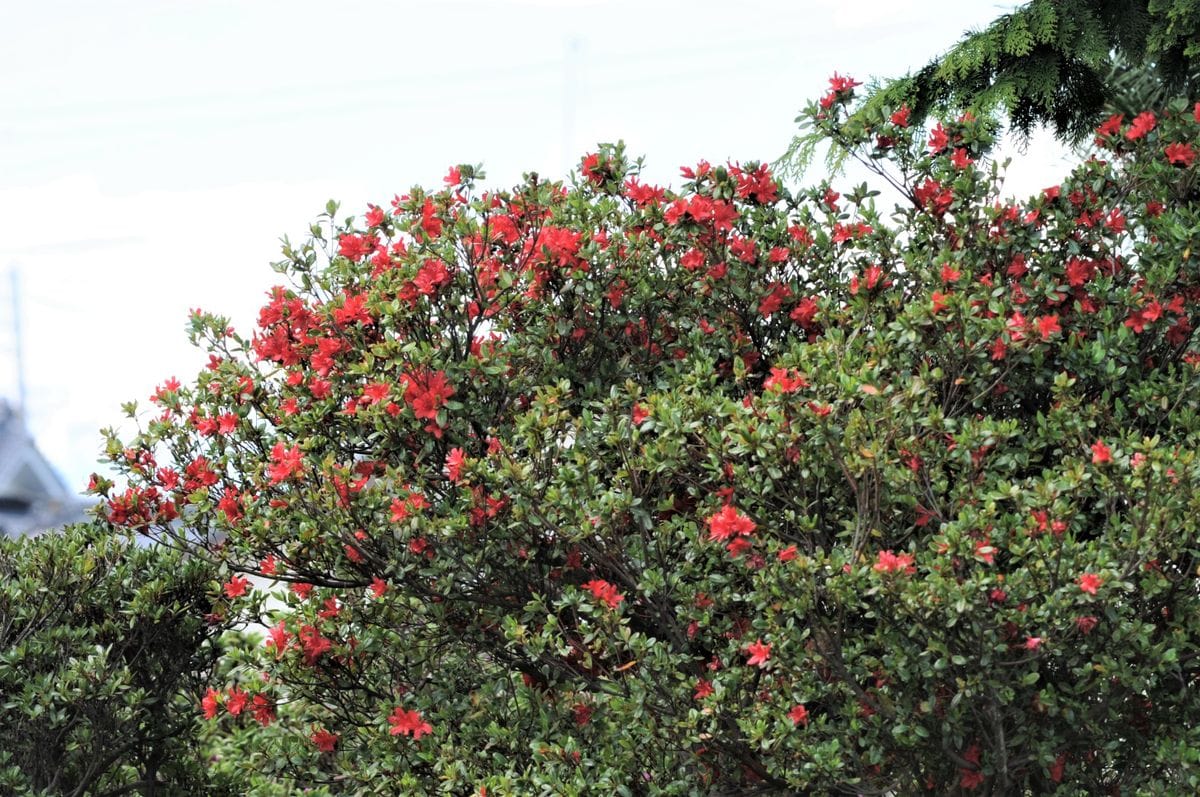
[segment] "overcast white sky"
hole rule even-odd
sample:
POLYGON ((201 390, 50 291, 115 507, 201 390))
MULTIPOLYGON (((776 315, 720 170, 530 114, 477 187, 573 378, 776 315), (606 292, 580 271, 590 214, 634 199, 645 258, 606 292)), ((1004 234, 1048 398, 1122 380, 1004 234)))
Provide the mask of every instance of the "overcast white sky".
MULTIPOLYGON (((596 142, 624 139, 632 153, 646 155, 652 181, 677 184, 678 165, 705 159, 774 160, 787 147, 798 108, 822 92, 833 70, 862 79, 905 73, 1017 3, 992 0, 681 0, 677 1, 499 0, 448 2, 269 0, 41 0, 6 4, 0 35, 0 269, 18 268, 22 287, 29 420, 40 446, 73 486, 82 487, 99 454, 98 428, 119 422, 121 401, 145 398, 166 376, 191 377, 204 359, 188 345, 183 329, 191 306, 222 312, 247 330, 274 275, 281 234, 298 238, 330 197, 354 214, 415 184, 437 185, 451 163, 484 163, 490 184, 511 185, 527 170, 559 176, 596 142)), ((1015 167, 1009 185, 1018 192, 1035 190, 1064 170, 1051 147, 1037 147, 1015 167)), ((16 398, 16 371, 7 279, 0 288, 0 397, 16 398)))

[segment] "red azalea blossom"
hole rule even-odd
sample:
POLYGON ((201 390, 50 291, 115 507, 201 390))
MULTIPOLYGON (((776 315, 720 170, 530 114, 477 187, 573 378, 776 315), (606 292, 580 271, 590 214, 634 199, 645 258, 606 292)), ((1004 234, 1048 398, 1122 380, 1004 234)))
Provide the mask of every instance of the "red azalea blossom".
POLYGON ((1102 143, 1103 139, 1117 135, 1120 131, 1124 117, 1122 113, 1116 113, 1111 116, 1097 128, 1096 132, 1097 136, 1096 139, 1097 143, 1102 143))
POLYGON ((763 643, 760 638, 746 646, 746 651, 748 655, 747 665, 752 666, 765 667, 770 657, 772 645, 763 643))
POLYGON ((279 442, 271 449, 271 463, 268 468, 268 476, 272 484, 280 483, 302 472, 303 468, 303 456, 298 446, 285 447, 284 443, 279 442))
POLYGON ((1059 323, 1059 319, 1057 315, 1049 315, 1045 316, 1039 316, 1036 320, 1040 336, 1043 341, 1048 340, 1053 334, 1061 332, 1061 327, 1059 323))
POLYGON ((1176 142, 1169 145, 1165 148, 1165 154, 1168 161, 1173 165, 1188 167, 1192 166, 1196 157, 1196 153, 1188 143, 1176 142))
POLYGON ((599 579, 595 579, 583 584, 583 588, 591 592, 596 599, 603 602, 610 608, 615 608, 624 600, 624 596, 619 593, 614 585, 606 581, 599 579))
POLYGON ((1097 465, 1111 462, 1111 450, 1102 440, 1098 440, 1090 446, 1092 453, 1092 463, 1097 465))
POLYGON ((415 710, 409 711, 396 707, 388 718, 388 722, 392 726, 389 731, 390 735, 410 735, 415 740, 419 740, 421 736, 432 732, 432 726, 423 720, 419 712, 415 710))
POLYGON ((634 426, 640 426, 650 415, 648 408, 643 404, 638 404, 633 407, 631 415, 634 426))
POLYGON ((221 693, 213 688, 209 688, 201 701, 201 705, 204 718, 210 720, 215 718, 221 705, 221 693))
POLYGON ((882 573, 903 572, 907 574, 915 573, 914 555, 906 553, 895 554, 890 550, 880 550, 877 561, 873 567, 874 571, 882 573))
POLYGON ((280 659, 286 651, 291 635, 286 631, 285 622, 281 620, 268 631, 268 638, 264 645, 269 648, 274 648, 276 660, 280 659))
POLYGON ((809 722, 809 713, 803 704, 797 704, 788 712, 788 716, 795 726, 807 726, 809 722))
POLYGON ((248 693, 235 687, 228 690, 225 706, 230 715, 235 716, 239 716, 244 709, 248 701, 249 697, 248 693))
POLYGON ((943 151, 949 145, 949 138, 947 132, 939 121, 930 135, 929 144, 930 148, 935 154, 943 151))
POLYGON ((266 727, 270 725, 276 718, 275 707, 273 702, 266 695, 260 694, 256 694, 251 702, 251 713, 253 717, 261 726, 266 727))
POLYGON ((1099 587, 1103 584, 1103 580, 1098 574, 1086 573, 1077 578, 1077 583, 1080 589, 1084 592, 1091 595, 1096 595, 1099 587))
POLYGON ((339 735, 328 731, 322 728, 313 732, 310 738, 313 743, 320 752, 327 753, 333 753, 339 740, 339 735))
POLYGON ((694 686, 694 700, 701 700, 713 694, 715 690, 711 682, 704 679, 699 679, 694 686))
POLYGON ((972 745, 963 754, 963 759, 974 765, 974 768, 963 767, 959 770, 961 788, 972 790, 983 784, 985 777, 980 765, 981 757, 981 751, 978 745, 972 745))
POLYGON ((794 369, 772 367, 769 376, 764 382, 764 389, 784 393, 793 393, 809 385, 805 379, 794 369))
POLYGON ((1055 762, 1049 769, 1049 776, 1053 782, 1058 783, 1062 781, 1064 775, 1066 762, 1066 753, 1060 753, 1056 758, 1055 762))
POLYGON ((459 483, 461 479, 461 470, 463 466, 465 457, 463 449, 455 446, 448 454, 446 460, 446 471, 448 479, 454 483, 459 483))
POLYGON ((237 576, 232 576, 229 581, 224 584, 224 593, 230 600, 240 597, 246 593, 249 583, 248 578, 237 576))
POLYGON ((727 504, 718 512, 708 518, 707 522, 710 529, 709 540, 724 541, 739 535, 744 536, 752 534, 756 528, 756 524, 747 517, 743 515, 731 504, 727 504))
POLYGON ((753 543, 746 537, 739 536, 730 541, 727 545, 726 548, 730 555, 735 558, 742 556, 746 553, 753 547, 753 543))
POLYGON ((1146 111, 1135 117, 1125 135, 1128 140, 1133 141, 1142 138, 1154 129, 1157 121, 1154 113, 1146 111))
POLYGON ((1076 618, 1075 622, 1078 629, 1082 634, 1087 635, 1095 628, 1098 623, 1098 618, 1094 616, 1083 616, 1076 618))

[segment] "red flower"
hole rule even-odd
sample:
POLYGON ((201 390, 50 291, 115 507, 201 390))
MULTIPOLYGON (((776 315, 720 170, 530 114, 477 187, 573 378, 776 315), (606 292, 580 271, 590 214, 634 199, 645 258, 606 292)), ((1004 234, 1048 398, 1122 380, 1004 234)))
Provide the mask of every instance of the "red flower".
POLYGON ((797 704, 787 713, 794 725, 801 726, 799 725, 807 726, 809 719, 809 714, 806 708, 803 704, 797 704))
POLYGON ((215 718, 220 706, 221 693, 213 688, 209 688, 201 702, 204 718, 210 720, 215 718))
POLYGON ((1096 129, 1096 142, 1101 144, 1103 139, 1119 134, 1123 121, 1123 114, 1118 113, 1111 116, 1096 129))
POLYGON ((744 536, 749 535, 755 531, 757 525, 751 520, 742 514, 729 503, 718 512, 706 519, 710 529, 709 540, 724 541, 739 535, 744 536))
POLYGON ((253 718, 263 727, 270 725, 276 718, 274 703, 269 698, 262 694, 256 694, 251 703, 251 710, 253 718))
POLYGON ((748 655, 747 666, 754 666, 765 667, 770 655, 772 645, 763 643, 760 638, 753 643, 749 644, 746 648, 748 655))
POLYGON ((951 158, 951 162, 954 167, 961 170, 974 163, 974 159, 970 158, 969 154, 965 148, 960 147, 956 148, 951 158))
POLYGON ((1154 113, 1147 111, 1135 117, 1125 135, 1128 140, 1133 141, 1143 137, 1155 128, 1156 124, 1156 117, 1154 113))
POLYGON ((233 716, 238 716, 244 709, 249 698, 248 693, 235 687, 231 687, 228 692, 228 696, 225 702, 226 710, 233 716))
POLYGON ((443 371, 433 371, 417 375, 406 374, 401 376, 406 386, 404 397, 406 401, 412 408, 415 416, 422 419, 435 420, 438 412, 455 392, 443 371))
POLYGON ((388 588, 387 582, 376 576, 372 581, 370 588, 375 598, 381 598, 386 592, 388 588))
POLYGON ((322 728, 312 733, 310 738, 319 751, 325 753, 333 753, 339 740, 339 735, 328 731, 322 728))
POLYGON ((231 600, 242 596, 246 592, 249 582, 247 578, 238 576, 232 576, 229 581, 224 584, 224 593, 231 600))
POLYGON ((794 560, 798 554, 797 545, 790 545, 778 552, 778 559, 782 562, 788 562, 794 560))
POLYGON ((703 679, 699 679, 696 683, 694 689, 694 700, 701 700, 713 694, 715 690, 710 681, 703 679))
POLYGON ((265 647, 274 648, 275 652, 275 656, 277 660, 285 653, 291 636, 286 630, 284 621, 280 620, 277 624, 268 631, 268 638, 265 643, 265 647))
POLYGON ((984 782, 984 775, 980 766, 981 751, 978 745, 973 745, 963 753, 963 758, 974 766, 974 768, 960 768, 960 785, 966 789, 975 789, 984 782))
POLYGON ((306 663, 310 665, 315 664, 320 657, 332 648, 332 642, 320 634, 318 630, 312 626, 305 625, 301 627, 298 635, 302 646, 306 663))
POLYGON ((1034 651, 1040 648, 1044 641, 1042 637, 1027 636, 1024 645, 1024 647, 1028 650, 1034 651))
POLYGON ((1098 574, 1086 573, 1077 578, 1077 584, 1082 591, 1091 595, 1096 595, 1098 588, 1102 585, 1103 580, 1098 574))
POLYGON ((446 468, 447 476, 452 483, 459 483, 461 476, 461 471, 465 457, 464 452, 461 448, 455 447, 449 452, 446 459, 446 468))
POLYGON ((244 515, 243 509, 240 496, 237 490, 233 488, 228 488, 218 503, 218 510, 222 512, 230 523, 235 523, 241 519, 244 515))
POLYGON ((649 416, 648 408, 643 404, 636 404, 632 410, 632 421, 635 426, 640 426, 649 416))
POLYGON ((1087 635, 1095 628, 1098 623, 1098 618, 1094 616, 1082 616, 1077 618, 1075 622, 1077 627, 1081 633, 1087 635))
POLYGON ((1066 753, 1060 753, 1056 758, 1055 762, 1049 769, 1049 775, 1052 781, 1056 783, 1061 782, 1064 775, 1066 760, 1066 753))
POLYGON ((438 289, 451 281, 451 275, 445 263, 433 258, 426 260, 413 279, 413 284, 419 294, 426 296, 432 296, 437 293, 438 289))
POLYGON ((577 703, 572 708, 572 714, 577 725, 584 726, 589 722, 594 711, 593 707, 583 703, 577 703))
POLYGON ((347 234, 339 237, 339 255, 355 261, 360 259, 370 253, 374 247, 373 243, 368 237, 354 234, 347 234))
POLYGON ((829 80, 830 91, 834 93, 841 93, 851 91, 856 87, 861 85, 861 83, 848 76, 841 76, 835 72, 829 80))
POLYGON ((615 586, 608 582, 600 579, 595 579, 583 584, 583 588, 590 591, 596 599, 603 602, 610 608, 616 608, 625 598, 618 592, 615 586))
POLYGON ((411 735, 414 740, 418 740, 421 736, 432 732, 432 726, 428 723, 423 721, 419 711, 407 711, 397 706, 387 720, 391 726, 390 735, 411 735))
POLYGON ((726 547, 727 551, 735 558, 742 556, 754 546, 747 537, 735 537, 726 547))
POLYGON ((793 393, 809 385, 806 381, 795 369, 786 369, 772 366, 769 377, 764 381, 764 389, 785 393, 793 393))
POLYGON ((915 573, 914 555, 905 553, 895 554, 890 550, 881 550, 878 554, 878 559, 873 568, 876 572, 887 573, 902 571, 908 574, 915 573))
POLYGON ((1178 142, 1168 145, 1165 149, 1165 154, 1170 164, 1186 167, 1192 166, 1195 160, 1196 154, 1189 144, 1185 143, 1178 142))
POLYGON ((302 472, 303 468, 303 456, 298 446, 286 447, 279 441, 272 449, 271 454, 272 463, 268 468, 268 476, 272 484, 276 484, 302 472))
POLYGON ((940 153, 949 145, 949 138, 940 121, 931 133, 929 141, 929 146, 934 153, 940 153))
POLYGON ((1111 462, 1111 450, 1103 441, 1099 440, 1091 445, 1092 457, 1092 462, 1097 465, 1111 462))
POLYGON ((600 185, 604 180, 604 176, 600 171, 601 164, 599 153, 591 153, 584 156, 581 162, 581 172, 589 181, 595 185, 600 185))
POLYGON ((811 328, 814 324, 815 318, 819 308, 815 300, 810 297, 805 297, 800 300, 789 315, 790 319, 806 329, 811 328))
POLYGON ((365 326, 373 325, 373 320, 366 307, 366 294, 351 295, 347 292, 343 305, 333 310, 333 319, 338 326, 348 326, 357 322, 365 326))
POLYGON ((1036 320, 1040 335, 1043 341, 1047 340, 1055 333, 1061 332, 1061 328, 1057 314, 1053 314, 1045 316, 1039 316, 1036 320))
POLYGON ((910 110, 906 104, 905 104, 891 115, 890 119, 891 123, 899 127, 907 127, 909 124, 910 110))

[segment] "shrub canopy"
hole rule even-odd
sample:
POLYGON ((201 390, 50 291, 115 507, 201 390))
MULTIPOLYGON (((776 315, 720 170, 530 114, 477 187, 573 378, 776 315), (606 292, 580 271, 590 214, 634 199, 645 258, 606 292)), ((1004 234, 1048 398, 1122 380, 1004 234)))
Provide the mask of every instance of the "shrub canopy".
POLYGON ((217 639, 225 627, 204 620, 212 606, 211 569, 205 562, 160 549, 133 546, 94 525, 78 525, 36 538, 0 541, 0 793, 15 795, 219 795, 244 793, 227 779, 210 777, 201 748, 201 729, 195 706, 218 661, 217 639))
POLYGON ((812 123, 895 185, 901 205, 881 212, 868 188, 787 190, 759 163, 687 167, 678 192, 647 185, 619 145, 587 155, 571 185, 531 177, 510 191, 480 191, 476 168, 454 167, 440 190, 417 189, 339 224, 332 203, 305 243, 284 246, 283 277, 248 335, 214 314, 194 314, 191 332, 213 355, 195 381, 162 384, 141 432, 108 448, 127 485, 96 479, 110 523, 199 552, 226 570, 212 588, 227 619, 267 615, 265 644, 207 696, 202 711, 224 726, 255 727, 238 694, 265 694, 280 707, 262 772, 311 788, 497 794, 898 793, 936 792, 1097 794, 1200 786, 1198 546, 1198 392, 1195 152, 1200 107, 1105 123, 1097 156, 1024 202, 1004 199, 987 129, 968 117, 917 130, 900 107, 846 127, 856 83, 836 75, 828 95, 808 110, 812 123), (288 588, 272 609, 248 575, 288 588))

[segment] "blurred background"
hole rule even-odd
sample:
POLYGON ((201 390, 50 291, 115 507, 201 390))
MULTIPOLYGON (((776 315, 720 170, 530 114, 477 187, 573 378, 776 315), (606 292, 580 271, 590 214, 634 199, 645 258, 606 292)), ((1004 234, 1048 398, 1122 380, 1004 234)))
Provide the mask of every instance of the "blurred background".
MULTIPOLYGON (((100 452, 99 427, 120 424, 122 401, 145 399, 167 377, 191 378, 206 358, 189 346, 184 330, 190 307, 221 312, 247 332, 270 285, 282 235, 300 239, 330 197, 343 202, 341 215, 361 215, 368 201, 383 205, 413 184, 438 185, 451 163, 483 163, 488 185, 511 186, 528 170, 559 178, 599 141, 625 140, 632 155, 645 155, 649 182, 679 185, 678 166, 700 160, 775 160, 790 142, 798 109, 823 93, 834 70, 861 80, 896 76, 917 67, 1016 4, 983 0, 627 1, 491 0, 484 2, 344 2, 217 0, 42 1, 6 4, 0 35, 0 317, 0 401, 22 410, 21 417, 47 462, 73 493, 83 488, 100 452)), ((1036 139, 1014 162, 1007 189, 1017 195, 1038 191, 1065 171, 1062 151, 1046 137, 1036 139)), ((820 179, 819 162, 806 179, 820 179)))

